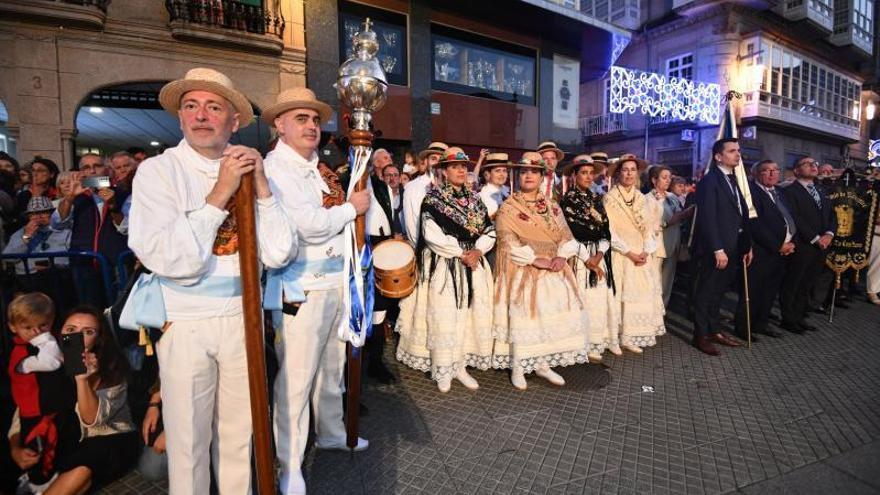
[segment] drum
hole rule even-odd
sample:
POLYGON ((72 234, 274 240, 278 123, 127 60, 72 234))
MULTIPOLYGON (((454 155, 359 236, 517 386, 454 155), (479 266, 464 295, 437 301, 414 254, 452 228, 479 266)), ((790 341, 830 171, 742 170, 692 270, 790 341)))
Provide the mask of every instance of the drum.
POLYGON ((388 239, 377 244, 373 249, 373 264, 375 276, 375 288, 385 297, 397 299, 405 297, 412 293, 416 284, 416 272, 415 253, 410 244, 404 241, 395 239, 388 239))

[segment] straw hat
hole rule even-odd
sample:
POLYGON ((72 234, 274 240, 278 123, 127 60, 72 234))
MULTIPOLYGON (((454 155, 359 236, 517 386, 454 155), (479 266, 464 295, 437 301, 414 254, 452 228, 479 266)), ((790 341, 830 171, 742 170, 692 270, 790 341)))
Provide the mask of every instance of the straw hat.
POLYGON ((625 153, 616 159, 612 159, 612 163, 609 164, 606 171, 606 176, 613 177, 616 170, 619 165, 627 161, 635 161, 637 165, 637 169, 638 173, 643 172, 647 167, 649 163, 645 160, 637 157, 633 154, 629 153, 625 153))
POLYGON ((243 128, 250 124, 254 117, 252 105, 247 98, 235 88, 231 80, 225 75, 215 70, 207 68, 196 68, 188 70, 184 78, 167 83, 161 90, 159 96, 159 102, 166 111, 177 117, 181 99, 187 92, 199 90, 206 91, 219 95, 228 100, 239 114, 239 128, 243 128))
POLYGON ((554 151, 558 160, 560 161, 564 159, 565 154, 554 142, 550 141, 546 141, 539 144, 537 151, 537 153, 542 154, 547 151, 554 151))
POLYGON ((318 100, 312 90, 304 87, 296 87, 281 92, 277 97, 275 104, 265 109, 262 115, 262 119, 270 126, 275 126, 274 121, 277 117, 290 110, 302 108, 310 109, 316 111, 319 115, 322 122, 326 122, 331 118, 333 111, 331 107, 327 104, 318 100))
POLYGON ((530 168, 545 171, 547 166, 540 154, 541 153, 528 151, 523 154, 519 161, 513 164, 512 168, 519 169, 523 169, 530 168))
POLYGON ((473 163, 460 147, 448 147, 443 153, 437 165, 439 167, 444 167, 452 164, 459 163, 473 164, 473 163))
POLYGON ((47 197, 43 196, 33 196, 28 202, 26 212, 27 214, 34 213, 46 212, 51 211, 55 209, 51 201, 47 197))
POLYGON ((495 153, 489 153, 486 157, 482 163, 481 168, 482 171, 487 171, 499 166, 509 167, 514 165, 509 159, 509 154, 501 152, 497 152, 495 153))
POLYGON ((607 166, 609 162, 609 158, 607 152, 596 151, 598 152, 593 152, 588 156, 592 159, 594 163, 601 163, 605 166, 607 166))
POLYGON ((432 142, 426 149, 421 151, 418 155, 419 160, 424 160, 428 156, 432 154, 438 154, 442 155, 448 148, 448 145, 442 142, 432 142))
POLYGON ((602 172, 605 168, 604 162, 595 162, 590 155, 584 154, 576 155, 571 161, 565 163, 561 168, 562 175, 567 175, 572 172, 578 173, 576 172, 582 167, 580 166, 589 165, 593 166, 594 172, 597 175, 602 172))

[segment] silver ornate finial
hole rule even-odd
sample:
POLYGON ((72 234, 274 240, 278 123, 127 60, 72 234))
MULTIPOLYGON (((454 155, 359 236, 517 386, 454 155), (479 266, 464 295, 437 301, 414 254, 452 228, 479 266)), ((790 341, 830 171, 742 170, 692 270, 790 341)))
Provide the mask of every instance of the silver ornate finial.
POLYGON ((351 127, 358 130, 369 131, 372 113, 382 108, 385 104, 387 92, 387 79, 381 64, 376 57, 379 47, 376 33, 370 29, 371 22, 368 17, 364 23, 364 28, 353 36, 353 55, 340 66, 337 81, 335 85, 340 100, 347 106, 353 109, 351 127))

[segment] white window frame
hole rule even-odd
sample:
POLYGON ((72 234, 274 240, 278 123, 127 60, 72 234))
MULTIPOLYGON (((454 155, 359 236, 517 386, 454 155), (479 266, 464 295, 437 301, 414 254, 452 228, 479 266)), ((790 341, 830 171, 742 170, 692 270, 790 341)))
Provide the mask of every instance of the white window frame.
POLYGON ((673 77, 678 78, 682 77, 682 71, 686 69, 690 69, 690 76, 684 79, 693 80, 694 72, 694 57, 692 52, 688 52, 666 59, 664 66, 665 68, 665 75, 669 78, 673 77), (677 62, 677 66, 673 68, 672 63, 677 62), (686 57, 690 59, 686 63, 685 61, 686 57))

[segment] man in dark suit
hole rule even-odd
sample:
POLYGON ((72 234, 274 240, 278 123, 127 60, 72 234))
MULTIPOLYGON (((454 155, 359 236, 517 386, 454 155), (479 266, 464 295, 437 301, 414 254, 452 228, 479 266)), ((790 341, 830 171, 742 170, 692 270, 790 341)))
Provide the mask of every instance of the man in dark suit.
POLYGON ((797 179, 784 190, 785 201, 795 222, 797 232, 794 238, 795 250, 789 259, 782 285, 781 301, 782 311, 782 328, 797 334, 817 330, 805 321, 810 292, 822 271, 826 251, 831 243, 836 227, 836 220, 833 215, 830 202, 821 187, 813 183, 818 174, 818 163, 809 156, 798 159, 793 170, 797 179))
POLYGON ((742 261, 751 262, 750 241, 747 228, 747 206, 735 180, 734 169, 742 164, 738 141, 734 138, 725 138, 714 142, 712 151, 715 163, 697 185, 696 240, 695 257, 697 261, 697 277, 694 300, 694 334, 693 345, 706 354, 719 355, 715 343, 733 347, 740 346, 738 342, 720 331, 720 306, 724 293, 735 279, 739 265, 742 261))
MULTIPOLYGON (((782 335, 768 328, 768 321, 773 304, 777 298, 785 269, 785 261, 795 250, 793 239, 796 233, 796 225, 780 191, 777 187, 781 175, 779 166, 773 160, 762 160, 754 165, 752 172, 754 181, 749 183, 754 206, 758 216, 749 220, 749 232, 753 241, 753 258, 748 270, 749 307, 753 339, 755 333, 777 338, 782 335)), ((747 337, 746 307, 744 293, 741 292, 739 305, 736 317, 736 335, 743 339, 747 337)))

